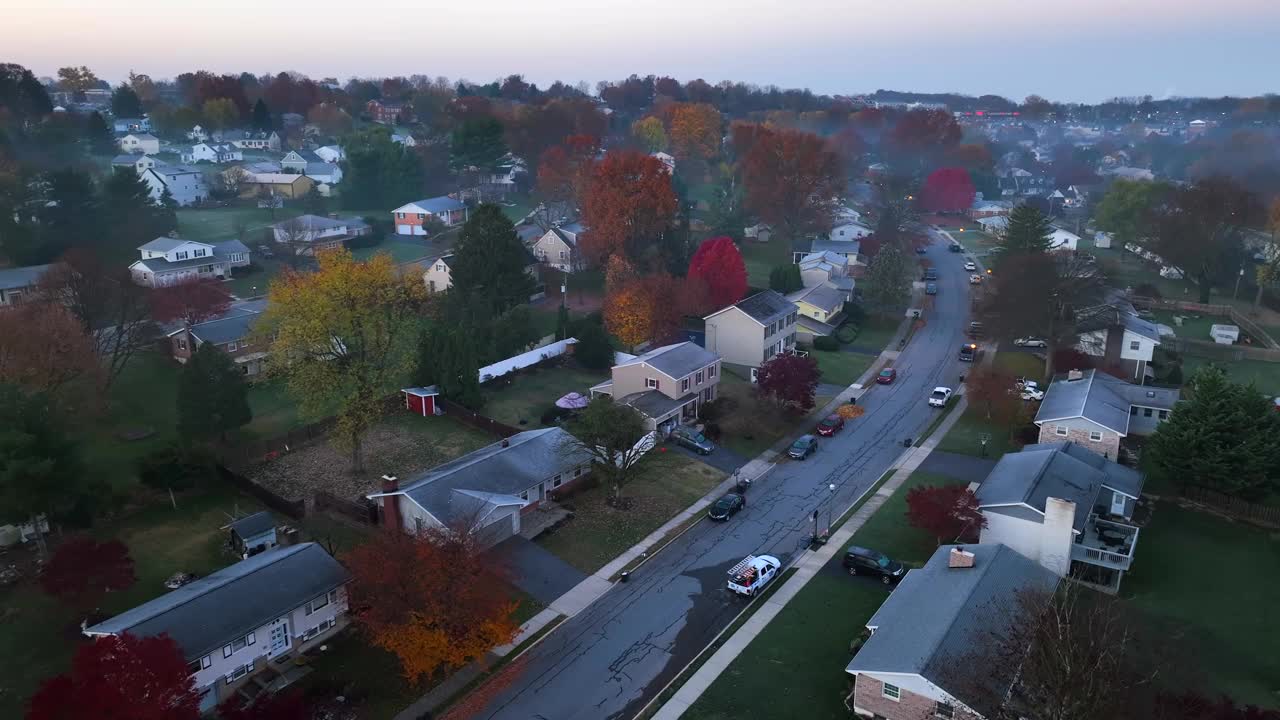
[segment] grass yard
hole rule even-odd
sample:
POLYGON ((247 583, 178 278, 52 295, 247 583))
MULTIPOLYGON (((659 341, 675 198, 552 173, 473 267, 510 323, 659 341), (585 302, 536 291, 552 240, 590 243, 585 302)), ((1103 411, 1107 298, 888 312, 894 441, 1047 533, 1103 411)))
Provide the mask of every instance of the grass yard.
POLYGON ((993 236, 979 230, 966 230, 962 232, 952 232, 951 237, 957 241, 968 251, 979 257, 989 254, 999 243, 998 239, 993 236))
POLYGON ((241 230, 250 232, 305 213, 301 208, 271 208, 243 207, 204 209, 185 208, 177 210, 178 232, 181 238, 198 241, 221 241, 239 238, 241 230))
MULTIPOLYGON (((1239 360, 1216 363, 1224 369, 1232 380, 1245 383, 1252 382, 1260 392, 1274 396, 1280 396, 1280 364, 1258 360, 1239 360)), ((1214 364, 1212 360, 1184 354, 1182 358, 1184 380, 1199 368, 1205 365, 1214 364)))
POLYGON ((250 435, 260 438, 270 438, 306 424, 301 418, 297 402, 289 393, 286 382, 282 379, 257 381, 249 387, 248 398, 254 419, 243 429, 250 435))
POLYGON ((770 271, 776 266, 792 264, 792 257, 791 250, 784 241, 778 238, 772 238, 770 242, 762 243, 746 240, 739 246, 748 274, 748 283, 750 287, 761 288, 768 288, 770 271))
POLYGON ((662 455, 648 461, 661 463, 643 476, 624 487, 623 494, 632 501, 632 507, 626 510, 613 509, 606 501, 612 488, 600 485, 577 491, 561 503, 574 509, 575 517, 551 533, 545 533, 535 541, 585 573, 593 573, 644 538, 707 493, 724 479, 724 473, 689 457, 659 449, 653 451, 662 455))
POLYGON ((299 682, 302 687, 340 694, 348 688, 351 695, 357 699, 352 705, 354 717, 360 720, 382 720, 394 716, 430 689, 428 682, 418 686, 411 685, 403 678, 398 660, 393 654, 372 645, 353 627, 326 643, 330 650, 311 661, 314 672, 299 682))
POLYGON ((503 211, 513 223, 518 223, 528 215, 532 210, 535 203, 529 195, 513 193, 507 197, 502 206, 503 211))
POLYGON ((94 470, 95 475, 106 480, 117 490, 131 489, 136 480, 134 464, 138 458, 171 442, 176 436, 177 412, 176 405, 177 383, 179 366, 170 359, 156 352, 144 352, 135 355, 112 386, 106 416, 96 421, 88 431, 85 444, 85 464, 94 470), (142 434, 149 430, 153 433, 147 437, 135 440, 124 439, 124 433, 142 434))
POLYGON ((884 350, 893 339, 902 323, 903 318, 899 315, 887 316, 874 315, 867 317, 859 328, 856 335, 850 344, 860 351, 878 353, 884 350))
POLYGON ((813 350, 809 353, 817 360, 821 375, 820 382, 846 386, 853 384, 876 360, 878 356, 862 353, 835 351, 823 351, 813 350))
POLYGON ((718 424, 721 431, 720 444, 747 458, 754 458, 782 438, 795 430, 799 418, 780 411, 770 403, 756 399, 753 384, 729 372, 722 372, 711 421, 718 424))
POLYGON ((984 457, 980 436, 985 433, 989 436, 985 456, 996 460, 1006 453, 1018 450, 1018 445, 1011 439, 1009 429, 987 420, 984 411, 971 405, 940 441, 936 449, 940 451, 950 452, 979 457, 984 457))
POLYGON ((997 352, 993 361, 993 368, 1001 373, 1017 377, 1026 377, 1039 381, 1044 377, 1045 363, 1041 358, 1029 352, 1013 351, 997 352))
POLYGON ((1155 322, 1169 326, 1178 337, 1194 340, 1212 341, 1210 333, 1211 326, 1215 324, 1234 324, 1229 317, 1206 315, 1187 311, 1158 310, 1153 312, 1155 322), (1175 319, 1175 315, 1183 318, 1180 326, 1175 319))
POLYGON ((487 386, 484 391, 485 405, 482 411, 486 416, 512 426, 533 428, 542 427, 540 417, 559 398, 570 392, 577 392, 586 395, 590 387, 608 378, 606 373, 581 370, 565 367, 541 368, 511 376, 509 383, 501 384, 501 379, 492 386, 487 386))
POLYGON ((907 510, 906 495, 911 488, 923 485, 952 485, 958 482, 953 478, 921 471, 914 471, 903 484, 853 536, 851 543, 879 550, 892 558, 917 567, 922 566, 937 548, 937 541, 924 532, 908 524, 905 515, 907 510))
POLYGON ((352 250, 352 254, 355 259, 363 261, 379 254, 388 254, 396 264, 404 263, 443 253, 447 250, 443 244, 424 239, 410 239, 406 236, 388 235, 382 242, 375 246, 366 248, 359 248, 352 250))
POLYGON ((232 277, 225 285, 226 289, 240 299, 247 299, 266 295, 272 280, 286 269, 288 265, 280 260, 279 256, 269 259, 254 254, 251 266, 232 270, 232 277))
POLYGON ((1205 669, 1210 685, 1208 695, 1224 691, 1238 701, 1272 707, 1280 706, 1280 655, 1274 651, 1280 646, 1280 578, 1273 570, 1280 566, 1280 535, 1162 502, 1140 537, 1133 571, 1125 578, 1121 594, 1149 614, 1186 628, 1194 647, 1196 665, 1205 669))

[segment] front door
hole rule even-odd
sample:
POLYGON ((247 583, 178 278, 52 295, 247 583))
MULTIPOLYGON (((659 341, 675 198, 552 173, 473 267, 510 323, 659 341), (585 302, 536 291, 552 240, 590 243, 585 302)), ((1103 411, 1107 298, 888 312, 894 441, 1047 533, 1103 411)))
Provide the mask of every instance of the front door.
POLYGON ((289 648, 289 642, 288 621, 283 619, 275 621, 270 629, 269 646, 269 656, 273 657, 289 648))

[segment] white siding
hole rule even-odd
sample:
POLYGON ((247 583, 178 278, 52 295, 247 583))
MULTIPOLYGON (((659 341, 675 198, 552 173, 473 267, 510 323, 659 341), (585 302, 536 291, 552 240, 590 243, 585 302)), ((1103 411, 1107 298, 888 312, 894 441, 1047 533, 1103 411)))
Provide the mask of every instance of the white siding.
POLYGON ((983 512, 988 525, 981 530, 980 542, 985 544, 994 543, 1004 544, 1030 560, 1039 562, 1041 545, 1041 523, 1015 518, 995 512, 983 512))
POLYGON ((1157 343, 1147 338, 1127 330, 1124 333, 1121 349, 1120 357, 1125 360, 1145 361, 1149 362, 1152 358, 1157 343))

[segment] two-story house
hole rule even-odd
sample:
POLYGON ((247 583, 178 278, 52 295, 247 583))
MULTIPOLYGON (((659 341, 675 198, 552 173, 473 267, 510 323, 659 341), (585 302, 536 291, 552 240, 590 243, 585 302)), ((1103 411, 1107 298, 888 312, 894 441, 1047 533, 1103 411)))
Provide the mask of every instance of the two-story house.
POLYGON ((372 121, 379 124, 388 125, 394 125, 400 123, 407 123, 412 121, 412 107, 404 103, 374 99, 366 102, 366 111, 372 121))
POLYGON ((466 222, 468 215, 468 207, 458 200, 448 196, 440 196, 421 200, 398 207, 392 211, 393 221, 398 235, 427 235, 425 226, 429 218, 437 218, 446 226, 451 226, 466 222))
POLYGON ((590 389, 592 396, 611 395, 615 401, 632 407, 644 416, 647 428, 665 437, 678 425, 692 422, 700 416, 702 406, 716 398, 720 374, 720 357, 691 341, 659 347, 615 365, 612 369, 610 379, 590 389))
POLYGON ((1149 366, 1157 346, 1161 345, 1161 335, 1157 325, 1141 318, 1127 301, 1118 298, 1112 303, 1082 312, 1078 325, 1081 332, 1076 349, 1087 355, 1102 358, 1101 364, 1106 367, 1118 367, 1134 382, 1143 383, 1150 374, 1149 366))
POLYGON ((229 143, 197 142, 181 155, 181 162, 188 164, 192 164, 203 161, 218 164, 240 161, 244 158, 240 149, 229 143))
POLYGON ((202 345, 210 343, 230 357, 242 374, 252 378, 264 373, 267 355, 266 348, 253 340, 253 328, 267 306, 264 298, 234 303, 222 314, 195 324, 176 323, 164 329, 172 357, 184 365, 202 345))
MULTIPOLYGON (((429 293, 444 292, 452 286, 452 264, 454 255, 450 253, 423 261, 423 281, 429 293)), ((525 272, 534 281, 535 289, 530 298, 531 303, 545 296, 544 288, 541 284, 538 273, 538 262, 529 254, 525 267, 525 272)))
POLYGON ((846 297, 851 297, 855 284, 851 271, 854 266, 847 255, 828 251, 806 254, 798 262, 802 285, 807 288, 828 284, 846 293, 846 297))
POLYGON ((129 133, 117 139, 117 145, 123 153, 132 154, 141 154, 154 155, 160 152, 159 138, 149 133, 129 133))
POLYGON ((1179 390, 1131 384, 1095 369, 1085 371, 1073 370, 1055 378, 1048 388, 1034 420, 1039 429, 1039 443, 1066 441, 1076 443, 1108 459, 1118 459, 1121 440, 1130 434, 1145 435, 1154 432, 1158 424, 1166 420, 1180 397, 1179 390))
POLYGON ((45 264, 41 265, 18 267, 13 267, 0 269, 0 307, 15 305, 34 293, 42 277, 53 265, 45 264))
POLYGON ((539 262, 566 273, 574 273, 585 269, 586 265, 578 244, 578 238, 585 230, 579 222, 553 227, 529 244, 530 250, 539 262))
POLYGON ((213 133, 213 138, 217 141, 230 144, 241 149, 281 151, 281 140, 279 134, 273 131, 252 131, 233 129, 213 133))
POLYGON ((977 489, 976 496, 987 525, 981 529, 981 542, 1004 544, 1062 577, 1076 577, 1109 592, 1117 592, 1124 573, 1130 569, 1140 529, 1131 523, 1143 485, 1143 474, 1068 442, 1028 445, 1019 452, 1005 454, 977 489))
POLYGON ((286 246, 298 255, 314 256, 316 252, 342 247, 347 240, 357 235, 346 220, 307 214, 271 225, 275 242, 286 246))
POLYGON ((139 176, 143 175, 145 171, 157 166, 157 160, 151 156, 140 154, 123 154, 113 158, 111 163, 113 170, 126 170, 135 172, 139 176))
POLYGON ((833 335, 842 321, 845 302, 849 299, 849 295, 833 285, 824 283, 799 290, 786 296, 797 308, 799 315, 797 322, 797 339, 811 345, 815 337, 824 337, 833 335))
POLYGON ((265 196, 277 198, 296 199, 306 196, 316 185, 315 181, 304 175, 290 173, 258 172, 248 172, 240 184, 240 196, 245 197, 265 196))
POLYGON ((142 180, 148 185, 150 197, 156 202, 160 202, 166 190, 179 206, 188 206, 197 204, 207 199, 209 195, 209 190, 201 170, 193 167, 181 165, 157 164, 142 173, 142 180))
POLYGON ((797 240, 792 253, 792 262, 798 264, 806 257, 815 254, 832 254, 842 256, 850 267, 860 264, 864 264, 860 258, 861 244, 860 240, 837 240, 814 238, 807 241, 797 240))
POLYGON ((388 528, 417 534, 429 529, 446 529, 474 534, 484 547, 520 533, 522 515, 534 510, 540 503, 588 476, 591 470, 591 456, 575 446, 577 442, 562 428, 555 427, 519 433, 433 468, 401 482, 396 477, 384 476, 382 491, 368 494, 367 499, 381 502, 382 523, 388 528))
POLYGON ((117 636, 125 633, 146 638, 166 633, 181 649, 200 697, 200 709, 206 712, 232 696, 258 674, 268 675, 266 682, 281 686, 299 677, 294 658, 326 640, 347 623, 348 598, 345 586, 351 580, 348 571, 315 542, 268 550, 204 577, 84 630, 88 637, 117 636))
POLYGON ((194 142, 203 142, 209 140, 210 136, 208 132, 201 125, 196 124, 185 134, 186 138, 194 142))
POLYGON ((1018 594, 1022 592, 1051 593, 1060 581, 1056 575, 1003 544, 940 546, 922 568, 910 570, 865 626, 871 634, 845 669, 853 679, 853 689, 845 702, 858 716, 883 720, 974 720, 995 715, 999 708, 987 705, 991 698, 1003 697, 1013 681, 1009 674, 972 666, 975 651, 994 635, 1005 635, 1019 616, 1018 594), (976 687, 975 681, 992 684, 976 687))
POLYGON ((315 152, 308 150, 290 150, 279 162, 280 166, 285 170, 294 172, 299 174, 304 173, 309 163, 314 163, 325 162, 315 152))
POLYGON ((141 258, 128 266, 134 282, 140 285, 153 288, 199 279, 211 279, 224 280, 230 277, 232 268, 250 265, 250 250, 237 239, 214 244, 191 241, 176 237, 160 237, 138 247, 141 258))
POLYGON ((112 123, 113 131, 118 134, 139 133, 150 133, 152 129, 151 123, 148 117, 136 118, 121 117, 114 118, 112 123))
POLYGON ((797 339, 797 322, 799 314, 797 306, 775 291, 766 290, 746 298, 705 317, 705 347, 722 358, 724 363, 740 367, 749 374, 753 383, 760 365, 777 355, 794 349, 797 339))

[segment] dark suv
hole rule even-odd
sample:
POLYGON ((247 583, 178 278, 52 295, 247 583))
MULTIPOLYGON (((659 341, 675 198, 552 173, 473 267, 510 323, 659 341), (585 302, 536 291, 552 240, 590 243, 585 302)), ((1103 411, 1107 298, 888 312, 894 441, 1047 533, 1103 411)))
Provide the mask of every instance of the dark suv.
POLYGON ((842 563, 851 575, 860 575, 879 576, 884 584, 896 583, 905 575, 906 569, 902 564, 877 551, 857 546, 848 546, 842 563))
POLYGON ((959 360, 965 362, 973 362, 975 358, 977 344, 969 343, 962 345, 959 354, 959 360))

